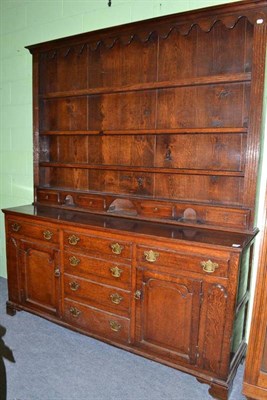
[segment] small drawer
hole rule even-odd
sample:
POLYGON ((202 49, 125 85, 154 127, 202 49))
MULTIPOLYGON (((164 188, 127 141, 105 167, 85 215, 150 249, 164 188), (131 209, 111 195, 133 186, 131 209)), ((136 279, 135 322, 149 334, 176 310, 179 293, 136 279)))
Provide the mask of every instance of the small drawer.
POLYGON ((131 279, 131 271, 130 266, 123 264, 110 262, 105 260, 95 258, 75 253, 65 252, 64 255, 64 269, 66 273, 90 279, 95 280, 95 277, 105 283, 115 286, 123 288, 129 288, 131 279))
POLYGON ((90 197, 83 195, 76 195, 75 200, 75 205, 79 207, 85 208, 89 210, 96 210, 100 211, 104 210, 104 200, 101 198, 94 197, 90 197))
POLYGON ((112 312, 116 313, 120 315, 128 316, 129 312, 130 304, 130 293, 122 290, 118 288, 100 284, 96 282, 87 280, 73 276, 65 274, 64 277, 64 296, 71 299, 88 304, 89 305, 103 310, 112 312))
POLYGON ((107 339, 125 343, 129 343, 129 328, 130 326, 129 319, 117 316, 113 314, 104 312, 81 304, 76 302, 65 300, 64 307, 64 320, 70 324, 86 331, 86 332, 94 334, 99 336, 106 337, 107 339))
POLYGON ((86 235, 75 232, 68 231, 70 232, 64 232, 64 244, 73 248, 82 248, 86 250, 94 255, 111 256, 115 256, 118 258, 123 258, 130 259, 132 251, 131 243, 125 242, 121 240, 115 239, 106 239, 99 237, 86 235))
POLYGON ((149 247, 138 246, 137 253, 137 257, 138 263, 152 269, 158 268, 162 266, 162 269, 173 273, 179 273, 179 271, 184 271, 195 272, 210 275, 214 275, 222 277, 228 277, 229 260, 226 255, 225 259, 212 256, 212 252, 205 256, 192 253, 185 253, 164 249, 160 249, 149 247))
POLYGON ((145 202, 140 204, 140 208, 139 213, 142 216, 151 218, 164 219, 172 219, 173 213, 172 206, 168 205, 168 204, 152 202, 145 202))
POLYGON ((234 227, 244 229, 248 227, 251 212, 247 209, 236 209, 224 208, 216 206, 201 205, 176 204, 174 208, 175 210, 176 219, 181 222, 185 222, 198 223, 216 226, 227 227, 234 227))
POLYGON ((58 204, 59 200, 59 196, 57 192, 44 190, 38 190, 37 193, 37 201, 40 202, 45 203, 58 204))
POLYGON ((18 234, 24 236, 33 238, 37 240, 42 240, 49 243, 58 243, 59 239, 58 230, 49 226, 42 226, 34 224, 30 224, 20 220, 9 220, 8 223, 8 232, 11 234, 18 234))
POLYGON ((247 228, 250 216, 250 210, 222 210, 214 208, 209 208, 206 212, 206 217, 207 223, 220 226, 225 226, 236 227, 242 229, 243 229, 247 228))

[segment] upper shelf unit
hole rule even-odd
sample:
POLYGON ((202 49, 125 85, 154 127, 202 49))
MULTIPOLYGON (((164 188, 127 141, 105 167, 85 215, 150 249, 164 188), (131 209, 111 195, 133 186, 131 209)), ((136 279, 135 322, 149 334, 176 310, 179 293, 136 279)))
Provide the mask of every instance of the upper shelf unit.
POLYGON ((94 50, 85 44, 45 52, 40 54, 40 107, 41 117, 40 132, 45 134, 74 132, 78 134, 87 132, 92 134, 103 133, 154 133, 187 129, 246 128, 248 124, 248 112, 252 63, 252 41, 253 27, 244 17, 236 23, 235 29, 228 29, 220 20, 213 26, 208 34, 195 25, 185 36, 176 30, 171 31, 166 39, 153 32, 146 41, 142 42, 139 37, 134 37, 129 44, 123 44, 116 40, 110 49, 101 43, 94 50))
POLYGON ((115 202, 116 215, 145 219, 144 207, 168 210, 159 217, 156 210, 148 219, 163 219, 168 222, 177 223, 189 219, 190 224, 209 224, 219 229, 223 226, 249 231, 253 229, 260 139, 260 120, 263 90, 266 28, 265 1, 243 1, 237 3, 149 20, 83 34, 28 47, 34 58, 34 123, 35 145, 35 202, 80 209, 91 212, 111 213, 115 202), (218 216, 212 221, 206 216, 211 212, 218 216), (95 202, 98 206, 94 209, 87 204, 95 202))

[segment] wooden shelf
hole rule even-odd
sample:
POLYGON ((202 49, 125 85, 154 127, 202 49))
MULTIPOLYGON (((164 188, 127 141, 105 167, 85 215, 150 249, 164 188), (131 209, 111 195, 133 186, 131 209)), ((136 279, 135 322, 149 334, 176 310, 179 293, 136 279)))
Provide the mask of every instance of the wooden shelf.
POLYGON ((232 171, 216 170, 194 169, 165 168, 159 167, 149 167, 114 165, 92 165, 77 163, 70 163, 48 162, 40 162, 40 167, 71 168, 82 169, 116 171, 142 172, 148 173, 169 174, 179 174, 200 175, 223 176, 229 176, 244 177, 244 171, 232 171))
POLYGON ((106 87, 92 88, 68 91, 50 92, 51 93, 42 94, 38 97, 41 99, 46 99, 66 97, 73 97, 89 95, 108 94, 136 91, 152 90, 170 88, 192 86, 229 83, 250 82, 251 80, 251 72, 246 73, 226 74, 210 76, 204 76, 188 78, 182 79, 178 81, 173 81, 151 82, 127 85, 118 87, 106 87))
POLYGON ((243 127, 217 127, 215 128, 184 128, 162 129, 145 129, 121 130, 105 130, 101 131, 95 130, 77 130, 51 131, 53 130, 40 131, 40 135, 88 135, 143 135, 145 134, 150 135, 173 134, 218 134, 216 133, 225 134, 246 134, 249 128, 243 127))

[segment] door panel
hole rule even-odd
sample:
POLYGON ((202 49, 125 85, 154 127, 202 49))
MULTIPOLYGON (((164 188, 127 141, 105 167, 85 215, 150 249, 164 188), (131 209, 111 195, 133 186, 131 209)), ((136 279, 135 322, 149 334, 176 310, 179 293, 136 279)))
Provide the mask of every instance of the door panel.
POLYGON ((55 248, 46 246, 31 242, 26 242, 22 241, 22 249, 23 255, 21 268, 22 274, 22 285, 23 301, 27 306, 53 314, 58 314, 59 296, 59 287, 58 252, 55 248))
POLYGON ((136 340, 139 346, 159 355, 172 361, 180 360, 189 363, 195 363, 197 355, 198 325, 201 297, 201 281, 185 278, 167 276, 145 271, 138 271, 138 288, 141 288, 141 297, 137 304, 136 340))

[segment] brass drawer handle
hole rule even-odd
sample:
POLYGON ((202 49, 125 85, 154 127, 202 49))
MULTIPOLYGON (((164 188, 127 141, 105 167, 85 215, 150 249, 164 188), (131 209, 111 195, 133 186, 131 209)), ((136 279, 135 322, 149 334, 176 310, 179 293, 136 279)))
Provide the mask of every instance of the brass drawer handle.
POLYGON ((69 262, 71 266, 77 266, 80 262, 81 260, 74 256, 70 256, 72 257, 69 257, 69 262))
POLYGON ((44 230, 46 231, 43 231, 43 237, 47 240, 51 240, 51 239, 53 235, 54 234, 50 231, 48 230, 44 230))
POLYGON ((17 232, 21 229, 21 225, 17 223, 13 223, 11 226, 13 231, 16 232, 17 232))
POLYGON ((114 243, 110 245, 111 248, 113 253, 118 255, 121 254, 121 253, 124 248, 124 246, 123 246, 118 243, 114 243))
POLYGON ((80 311, 75 307, 70 307, 70 308, 69 310, 73 317, 77 318, 81 313, 81 311, 80 311))
POLYGON ((116 278, 122 277, 121 276, 121 275, 123 271, 122 269, 118 268, 118 266, 116 266, 111 268, 110 269, 111 275, 116 278))
POLYGON ((114 293, 110 295, 110 296, 112 303, 116 304, 116 305, 120 304, 123 299, 124 298, 117 293, 114 293))
POLYGON ((203 271, 208 273, 212 273, 216 271, 215 270, 219 267, 218 263, 213 262, 210 260, 206 261, 203 261, 199 264, 203 267, 203 271))
POLYGON ((58 268, 57 267, 54 271, 54 276, 56 277, 60 277, 60 269, 58 268))
POLYGON ((144 254, 146 261, 150 262, 154 262, 157 261, 158 257, 159 257, 159 253, 157 252, 152 251, 154 250, 150 250, 148 251, 144 251, 144 254))
POLYGON ((69 283, 70 288, 72 291, 76 291, 78 290, 80 286, 79 283, 78 283, 75 281, 69 283))
POLYGON ((110 319, 109 324, 111 329, 116 332, 119 332, 121 328, 121 326, 118 322, 111 320, 110 319))
POLYGON ((72 235, 68 237, 68 241, 70 245, 76 245, 80 240, 80 238, 78 236, 72 235))
POLYGON ((136 290, 136 293, 135 291, 134 296, 135 300, 140 300, 141 298, 141 294, 142 294, 141 290, 136 290))

